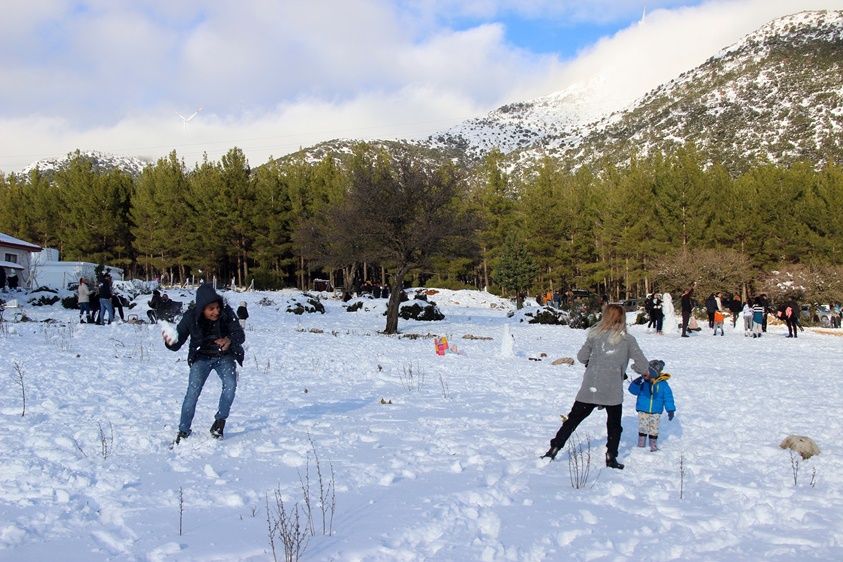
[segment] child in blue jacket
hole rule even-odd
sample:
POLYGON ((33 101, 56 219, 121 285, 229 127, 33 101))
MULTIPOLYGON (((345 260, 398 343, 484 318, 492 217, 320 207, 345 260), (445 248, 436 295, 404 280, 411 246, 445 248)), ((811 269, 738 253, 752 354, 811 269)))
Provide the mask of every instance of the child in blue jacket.
POLYGON ((676 409, 674 403, 672 391, 667 382, 671 375, 667 373, 662 373, 665 363, 660 360, 652 360, 649 364, 649 371, 632 382, 628 389, 630 393, 638 396, 636 406, 639 418, 638 428, 639 432, 638 447, 644 447, 649 434, 650 441, 650 451, 658 451, 657 442, 661 415, 662 411, 667 410, 669 420, 673 420, 676 409))

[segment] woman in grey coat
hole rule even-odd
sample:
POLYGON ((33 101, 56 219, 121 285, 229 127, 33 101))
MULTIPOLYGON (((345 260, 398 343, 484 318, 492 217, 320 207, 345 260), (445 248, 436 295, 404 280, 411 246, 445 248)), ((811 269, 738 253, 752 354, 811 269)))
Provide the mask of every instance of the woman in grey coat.
POLYGON ((606 466, 623 470, 624 465, 617 462, 618 449, 622 430, 621 419, 624 394, 623 385, 627 364, 632 360, 634 372, 641 374, 648 372, 649 365, 635 338, 626 332, 626 313, 620 305, 610 304, 604 308, 601 321, 590 331, 584 344, 578 353, 577 359, 586 366, 582 384, 568 417, 550 443, 550 448, 542 458, 554 459, 579 424, 597 408, 605 408, 607 415, 607 441, 606 466))

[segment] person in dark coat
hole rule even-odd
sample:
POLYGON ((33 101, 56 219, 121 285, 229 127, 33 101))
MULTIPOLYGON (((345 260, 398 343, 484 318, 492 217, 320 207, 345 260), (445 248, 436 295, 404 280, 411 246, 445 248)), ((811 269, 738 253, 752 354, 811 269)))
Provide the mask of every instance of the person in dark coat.
POLYGON ((245 331, 246 321, 249 317, 247 308, 247 304, 245 301, 241 301, 236 312, 241 326, 245 331))
POLYGON ((98 288, 94 287, 89 297, 90 301, 90 321, 87 323, 99 324, 100 315, 99 296, 98 288))
POLYGON ((237 385, 236 363, 243 366, 245 334, 234 311, 214 289, 210 283, 204 283, 197 290, 196 305, 185 313, 175 330, 175 334, 164 330, 163 335, 166 347, 173 351, 178 351, 189 337, 190 341, 187 362, 190 367, 188 387, 183 402, 178 432, 175 443, 189 436, 197 402, 203 387, 211 371, 215 371, 223 383, 215 420, 210 430, 213 437, 222 439, 224 427, 234 399, 237 385))
POLYGON ((681 337, 689 337, 687 333, 687 328, 691 313, 693 309, 693 303, 692 299, 693 291, 697 284, 695 281, 693 286, 684 292, 681 297, 682 328, 682 332, 681 337))
POLYGON ((795 299, 792 297, 786 301, 783 307, 783 315, 782 319, 785 321, 788 329, 788 338, 797 338, 798 335, 800 308, 795 299))
POLYGON ((6 277, 5 267, 0 267, 0 291, 5 291, 6 277))
POLYGON ((116 294, 112 293, 111 301, 112 307, 116 310, 119 315, 120 319, 125 322, 124 312, 123 308, 123 304, 120 296, 116 294))
POLYGON ((709 297, 706 298, 705 305, 709 321, 709 328, 714 328, 714 314, 718 309, 716 300, 713 292, 709 297))
POLYGON ((762 293, 757 299, 763 307, 763 319, 761 327, 763 333, 767 331, 767 315, 770 311, 770 305, 769 300, 766 294, 762 293))
POLYGON ((148 304, 150 310, 146 311, 151 324, 155 324, 157 321, 157 308, 161 301, 161 295, 159 289, 154 289, 152 295, 153 295, 148 304))
POLYGON ((739 293, 733 293, 731 299, 729 303, 729 309, 731 313, 733 322, 733 328, 735 328, 738 319, 742 311, 743 306, 740 297, 739 293))

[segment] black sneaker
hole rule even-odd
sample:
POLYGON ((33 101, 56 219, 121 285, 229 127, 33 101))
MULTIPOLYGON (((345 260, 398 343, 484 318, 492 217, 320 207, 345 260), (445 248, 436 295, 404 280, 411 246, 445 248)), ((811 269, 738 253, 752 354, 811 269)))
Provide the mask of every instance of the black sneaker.
POLYGON ((223 432, 226 421, 225 419, 216 419, 210 429, 210 432, 213 437, 219 439, 223 438, 223 432))
POLYGON ((181 440, 189 437, 189 432, 179 431, 175 440, 176 444, 180 443, 181 440))

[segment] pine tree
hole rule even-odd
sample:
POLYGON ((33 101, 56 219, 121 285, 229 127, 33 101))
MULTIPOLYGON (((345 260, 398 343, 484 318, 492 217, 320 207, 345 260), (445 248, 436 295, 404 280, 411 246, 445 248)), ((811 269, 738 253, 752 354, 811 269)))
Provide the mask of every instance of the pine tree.
POLYGON ((516 293, 528 290, 532 285, 539 273, 539 268, 535 261, 530 255, 523 243, 519 241, 515 235, 511 234, 505 240, 503 252, 495 272, 495 279, 498 284, 505 289, 516 293))

